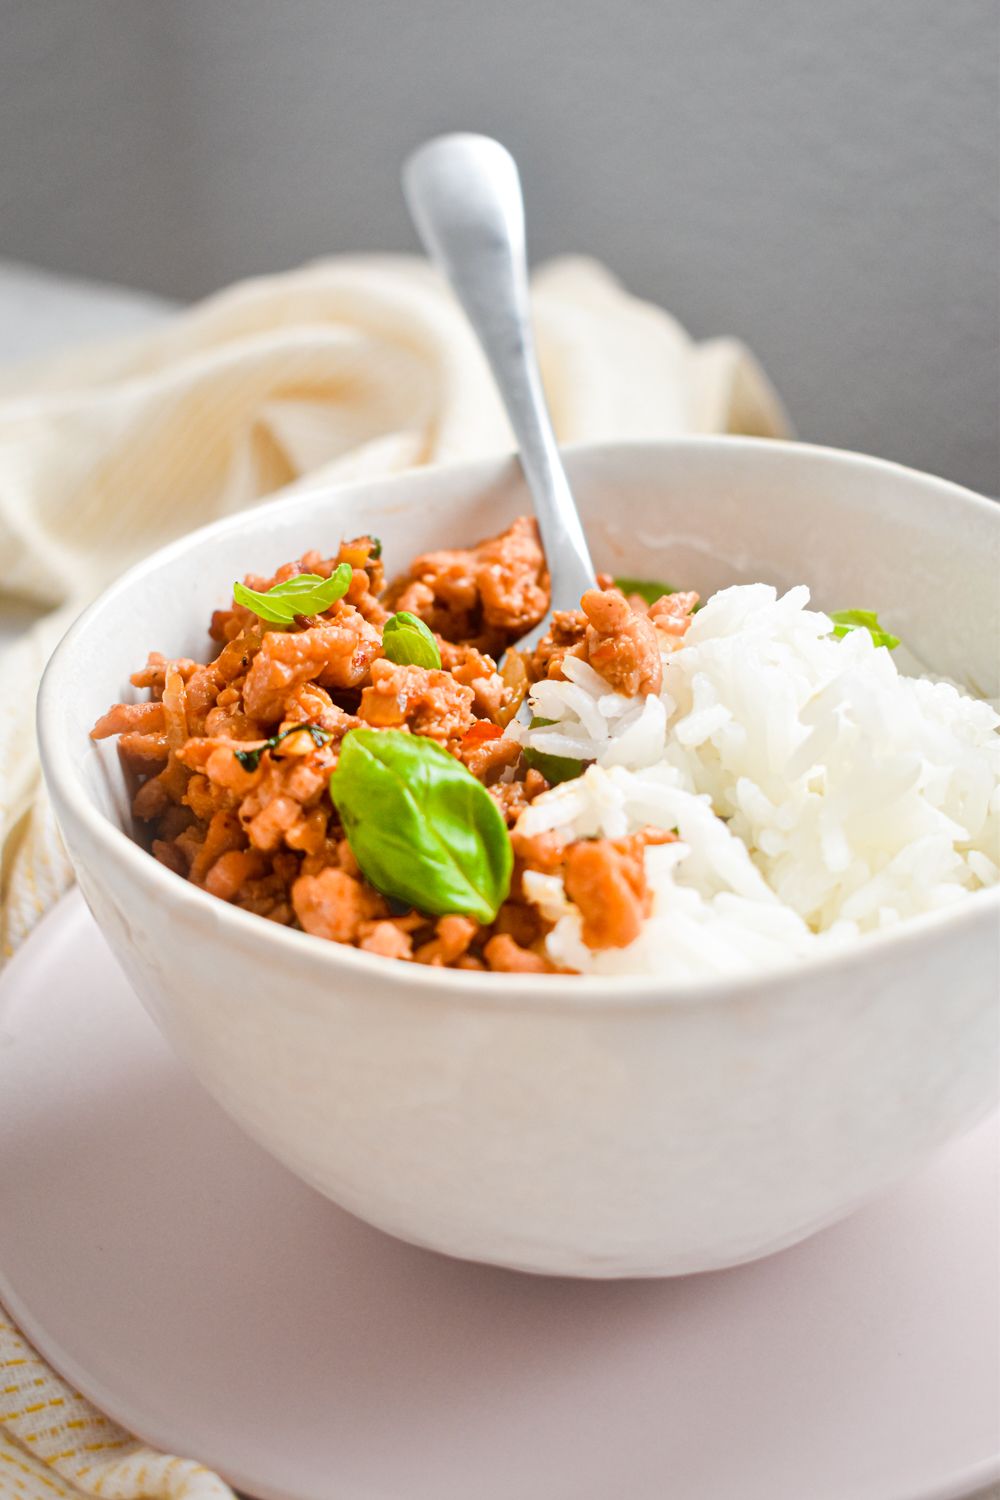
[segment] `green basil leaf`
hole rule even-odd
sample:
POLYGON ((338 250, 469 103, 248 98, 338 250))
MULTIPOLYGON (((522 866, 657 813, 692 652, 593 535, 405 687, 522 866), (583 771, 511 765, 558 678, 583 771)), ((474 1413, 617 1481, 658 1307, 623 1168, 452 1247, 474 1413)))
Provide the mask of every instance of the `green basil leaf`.
POLYGON ((244 769, 252 773, 258 769, 260 758, 264 750, 271 747, 271 742, 269 741, 263 745, 250 750, 233 752, 235 757, 244 769))
MULTIPOLYGON (((527 746, 523 752, 524 763, 530 768, 537 769, 552 786, 577 778, 582 773, 586 763, 575 758, 559 756, 545 753, 527 746)), ((534 728, 553 725, 556 721, 536 715, 532 717, 528 728, 534 728)))
POLYGON ((252 772, 258 768, 261 755, 267 749, 273 749, 288 737, 299 732, 307 732, 317 747, 329 742, 332 736, 320 726, 310 723, 304 723, 295 725, 268 739, 264 744, 246 751, 234 751, 235 757, 245 769, 252 772))
POLYGON ((384 655, 394 663, 415 665, 429 669, 441 669, 442 663, 439 649, 433 633, 421 619, 408 611, 401 611, 392 615, 383 627, 382 644, 384 655))
POLYGON ((381 558, 382 552, 382 544, 381 539, 375 536, 370 537, 372 545, 369 554, 370 560, 377 560, 381 558))
POLYGON ((530 768, 538 770, 552 786, 579 777, 585 768, 585 762, 572 758, 545 753, 527 746, 523 752, 524 763, 530 768))
POLYGON ((235 601, 252 611, 268 623, 292 624, 297 616, 321 614, 345 594, 351 582, 353 571, 349 563, 341 563, 327 579, 310 573, 300 574, 275 585, 265 592, 255 591, 238 582, 232 587, 235 601))
POLYGON ((627 595, 632 594, 638 594, 650 606, 663 596, 676 592, 675 588, 668 584, 625 577, 613 579, 614 586, 627 595))
POLYGON ((455 758, 431 739, 395 730, 352 730, 343 738, 338 763, 330 779, 330 793, 351 848, 365 877, 385 895, 429 914, 464 913, 485 924, 492 921, 509 890, 514 856, 503 815, 483 785, 455 758))
POLYGON ((834 624, 833 636, 842 638, 851 632, 858 629, 868 630, 876 647, 884 646, 891 650, 895 649, 900 643, 899 639, 882 628, 876 612, 858 609, 830 612, 830 617, 834 624))

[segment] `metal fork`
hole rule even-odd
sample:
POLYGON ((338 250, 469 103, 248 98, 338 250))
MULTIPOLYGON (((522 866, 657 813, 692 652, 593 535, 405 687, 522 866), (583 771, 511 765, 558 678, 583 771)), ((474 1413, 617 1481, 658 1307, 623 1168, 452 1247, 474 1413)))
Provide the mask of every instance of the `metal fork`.
MULTIPOLYGON (((516 161, 498 141, 476 134, 449 134, 428 141, 407 160, 403 172, 404 193, 413 219, 427 251, 449 281, 477 335, 492 370, 519 447, 522 466, 533 500, 551 580, 550 611, 537 626, 515 644, 519 650, 532 650, 547 629, 552 610, 578 609, 582 593, 595 586, 595 573, 574 499, 557 449, 539 374, 529 310, 523 201, 516 161)), ((525 703, 517 718, 524 720, 528 711, 525 703)))

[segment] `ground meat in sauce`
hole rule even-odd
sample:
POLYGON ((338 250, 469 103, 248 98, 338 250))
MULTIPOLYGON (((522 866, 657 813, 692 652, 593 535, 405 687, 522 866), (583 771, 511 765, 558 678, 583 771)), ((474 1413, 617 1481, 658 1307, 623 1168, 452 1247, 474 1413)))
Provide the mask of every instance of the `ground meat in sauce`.
POLYGON ((276 630, 239 604, 213 614, 209 633, 219 652, 206 664, 152 653, 131 681, 150 695, 145 703, 113 705, 91 731, 95 739, 117 736, 119 753, 152 853, 163 865, 218 897, 270 920, 379 955, 432 966, 496 972, 552 972, 543 946, 548 924, 522 894, 525 870, 558 871, 581 914, 584 941, 595 949, 625 945, 635 938, 650 903, 643 866, 643 848, 673 836, 652 829, 622 840, 592 839, 561 847, 550 838, 514 839, 515 869, 510 895, 488 928, 459 913, 434 918, 416 911, 400 912, 361 875, 327 791, 343 737, 355 727, 404 730, 436 740, 486 785, 509 826, 548 784, 538 770, 524 767, 518 742, 504 731, 531 680, 558 675, 568 652, 586 660, 622 693, 657 692, 662 678, 657 631, 681 640, 697 595, 667 595, 648 611, 639 599, 628 600, 602 575, 576 611, 556 613, 545 636, 529 657, 505 649, 540 621, 549 605, 548 575, 534 520, 523 516, 503 533, 469 548, 430 552, 414 560, 405 576, 386 586, 378 543, 368 535, 344 542, 331 558, 312 550, 267 577, 249 576, 245 583, 260 593, 304 571, 326 578, 344 561, 353 568, 347 593, 324 613, 276 630), (396 664, 382 655, 381 630, 390 613, 404 608, 420 617, 437 636, 442 669, 396 664), (322 744, 309 732, 304 724, 323 730, 322 744))
POLYGON ((470 645, 494 655, 539 622, 549 606, 548 574, 534 519, 521 516, 507 531, 470 549, 448 549, 425 554, 412 561, 408 575, 389 588, 386 606, 415 614, 448 641, 470 645))
POLYGON ((585 659, 616 691, 629 696, 637 694, 658 694, 662 685, 662 668, 656 631, 648 616, 635 613, 621 591, 592 589, 583 595, 580 605, 588 623, 584 639, 585 659))

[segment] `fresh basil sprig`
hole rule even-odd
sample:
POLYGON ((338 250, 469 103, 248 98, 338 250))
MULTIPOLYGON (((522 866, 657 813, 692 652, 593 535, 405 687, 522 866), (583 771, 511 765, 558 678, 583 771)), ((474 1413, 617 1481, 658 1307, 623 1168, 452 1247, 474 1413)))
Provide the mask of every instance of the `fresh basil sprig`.
POLYGON ((234 751, 235 756, 245 770, 252 772, 258 768, 261 755, 267 749, 273 749, 289 736, 302 732, 308 733, 317 747, 329 743, 331 735, 320 726, 310 723, 295 725, 268 739, 264 744, 246 751, 234 751))
POLYGON ((321 614, 345 594, 352 580, 353 572, 351 565, 345 562, 340 564, 328 578, 309 573, 302 573, 275 585, 265 592, 255 591, 238 582, 233 584, 233 595, 236 602, 249 609, 267 622, 283 625, 292 624, 297 616, 321 614))
POLYGON ((367 879, 385 895, 430 914, 463 913, 485 924, 492 921, 509 890, 514 856, 503 815, 483 785, 454 757, 429 738, 392 730, 351 730, 342 741, 338 763, 330 779, 330 796, 339 814, 352 852, 367 879))
MULTIPOLYGON (((578 759, 545 753, 531 747, 526 747, 523 751, 524 762, 530 768, 537 769, 552 786, 580 777, 585 767, 585 763, 578 759)), ((533 715, 528 728, 545 727, 557 721, 533 715)))
POLYGON ((876 612, 858 609, 830 612, 830 618, 834 623, 833 635, 839 639, 858 629, 868 630, 876 647, 884 646, 891 650, 895 649, 900 643, 900 639, 884 630, 881 626, 876 612))
POLYGON ((442 665, 440 650, 433 634, 421 619, 408 611, 400 611, 391 616, 383 626, 382 645, 384 655, 391 661, 398 664, 410 664, 429 669, 440 670, 442 665))

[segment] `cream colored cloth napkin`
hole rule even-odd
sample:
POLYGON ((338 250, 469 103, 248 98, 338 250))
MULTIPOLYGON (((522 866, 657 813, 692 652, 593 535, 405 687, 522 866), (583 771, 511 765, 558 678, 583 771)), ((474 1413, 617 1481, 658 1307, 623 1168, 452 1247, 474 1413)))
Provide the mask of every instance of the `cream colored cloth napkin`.
MULTIPOLYGON (((0 958, 8 956, 73 878, 40 781, 33 727, 35 690, 45 661, 74 614, 124 568, 179 534, 290 487, 385 473, 510 450, 512 437, 483 359, 456 303, 426 263, 414 259, 366 257, 323 262, 289 273, 242 283, 130 340, 16 369, 0 378, 0 592, 40 603, 52 612, 0 657, 0 958)), ((632 298, 597 263, 569 258, 545 266, 533 279, 533 307, 543 374, 557 435, 562 442, 663 438, 693 432, 736 432, 773 437, 788 432, 783 408, 756 362, 742 345, 727 338, 696 345, 668 313, 632 298)), ((40 1361, 9 1322, 0 1317, 0 1494, 35 1500, 80 1494, 200 1500, 230 1493, 221 1482, 196 1465, 154 1454, 91 1409, 40 1361)))

